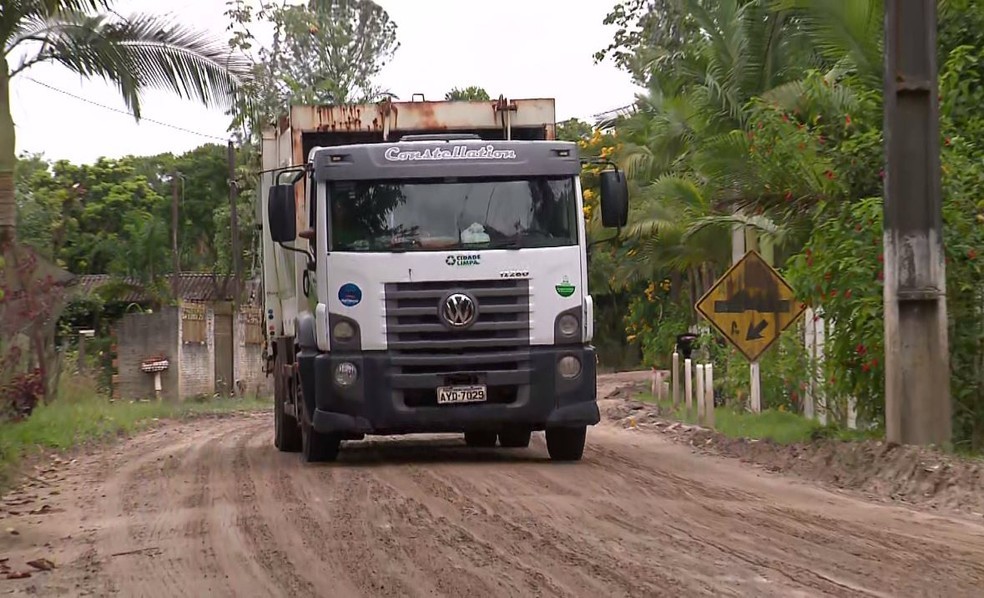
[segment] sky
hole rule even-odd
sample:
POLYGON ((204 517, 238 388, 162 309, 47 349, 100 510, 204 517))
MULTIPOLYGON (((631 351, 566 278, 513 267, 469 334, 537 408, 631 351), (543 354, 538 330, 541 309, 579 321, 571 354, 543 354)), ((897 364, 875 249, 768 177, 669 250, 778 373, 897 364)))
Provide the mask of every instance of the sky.
MULTIPOLYGON (((377 81, 405 101, 422 92, 427 100, 443 99, 444 93, 457 86, 480 85, 494 98, 502 94, 511 99, 555 97, 558 121, 573 117, 589 120, 593 115, 631 103, 639 89, 609 61, 596 66, 592 54, 608 45, 615 31, 602 23, 614 0, 377 0, 397 25, 398 50, 377 81)), ((151 155, 166 152, 182 153, 204 143, 226 141, 229 118, 219 109, 209 109, 163 92, 149 91, 142 104, 143 121, 137 125, 113 87, 99 80, 85 81, 56 65, 38 65, 13 79, 11 97, 19 152, 43 153, 47 159, 90 163, 102 156, 151 155)), ((178 15, 186 23, 226 39, 225 0, 119 0, 114 7, 117 13, 148 12, 178 15)))

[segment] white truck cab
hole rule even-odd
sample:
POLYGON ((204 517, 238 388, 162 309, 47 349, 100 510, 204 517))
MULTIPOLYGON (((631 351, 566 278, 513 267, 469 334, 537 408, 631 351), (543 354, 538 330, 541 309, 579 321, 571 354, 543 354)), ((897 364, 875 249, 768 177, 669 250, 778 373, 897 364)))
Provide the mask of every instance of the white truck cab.
MULTIPOLYGON (((480 104, 492 115, 500 102, 432 102, 430 129, 389 140, 392 130, 372 139, 311 146, 302 165, 270 169, 262 206, 269 370, 275 375, 275 445, 283 451, 301 451, 308 462, 336 459, 342 441, 373 435, 462 432, 471 446, 526 447, 533 431, 545 430, 548 452, 555 460, 580 460, 588 426, 598 423, 592 301, 587 286, 586 242, 577 144, 552 140, 552 116, 540 139, 512 139, 512 128, 481 127, 491 119, 468 119, 453 132, 434 126, 480 104)), ((602 209, 606 225, 623 226, 628 212, 624 173, 611 169, 602 174, 602 209)), ((385 110, 398 112, 406 106, 390 104, 385 110)))

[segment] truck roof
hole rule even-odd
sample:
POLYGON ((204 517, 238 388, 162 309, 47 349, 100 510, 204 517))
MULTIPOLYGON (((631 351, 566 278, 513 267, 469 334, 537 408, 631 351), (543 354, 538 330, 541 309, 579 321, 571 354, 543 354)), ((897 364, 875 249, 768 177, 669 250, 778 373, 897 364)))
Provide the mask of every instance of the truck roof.
POLYGON ((549 98, 509 99, 500 96, 496 100, 478 101, 393 101, 388 99, 377 103, 338 105, 292 105, 289 111, 277 124, 263 132, 263 169, 269 169, 304 164, 314 148, 365 143, 393 142, 411 134, 475 134, 486 140, 553 140, 555 136, 555 101, 549 98))
POLYGON ((356 144, 315 148, 311 151, 310 160, 316 180, 389 180, 455 177, 544 176, 571 176, 579 174, 581 167, 576 143, 559 141, 492 141, 475 138, 465 139, 450 136, 445 140, 416 140, 385 143, 356 144))
POLYGON ((341 138, 350 137, 370 137, 385 141, 395 140, 407 133, 473 132, 482 131, 491 134, 499 132, 506 136, 505 129, 512 129, 514 138, 537 139, 554 139, 555 113, 555 101, 550 98, 522 99, 508 99, 501 97, 495 100, 449 101, 394 101, 387 99, 377 103, 334 105, 292 105, 288 115, 281 119, 277 125, 275 135, 280 136, 289 131, 294 134, 324 134, 341 138))

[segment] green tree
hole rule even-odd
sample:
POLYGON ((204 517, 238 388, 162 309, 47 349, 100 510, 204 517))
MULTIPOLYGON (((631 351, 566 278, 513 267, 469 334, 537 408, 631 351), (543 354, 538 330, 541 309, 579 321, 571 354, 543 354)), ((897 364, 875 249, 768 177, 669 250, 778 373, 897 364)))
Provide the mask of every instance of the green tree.
MULTIPOLYGON (((188 271, 231 270, 231 265, 220 261, 217 247, 214 243, 217 227, 228 227, 228 222, 218 224, 213 217, 216 209, 229 204, 227 145, 208 143, 177 156, 169 154, 135 158, 135 171, 146 176, 157 193, 170 200, 173 190, 172 185, 177 184, 179 200, 179 216, 178 236, 181 270, 188 271)), ((169 210, 161 215, 170 224, 171 215, 169 210)))
POLYGON ((15 194, 17 209, 17 229, 19 238, 26 242, 46 258, 54 260, 53 247, 53 234, 58 222, 60 210, 55 197, 41 188, 50 177, 50 164, 41 154, 23 155, 17 162, 15 182, 15 194))
POLYGON ((134 279, 144 284, 157 282, 163 273, 171 269, 170 233, 169 228, 165 220, 153 213, 141 210, 132 210, 125 214, 123 232, 120 240, 125 244, 127 251, 117 252, 108 266, 109 273, 134 279))
MULTIPOLYGON (((126 265, 130 259, 140 259, 129 245, 137 231, 133 213, 150 215, 168 230, 169 200, 156 191, 146 175, 138 174, 135 165, 142 161, 131 158, 112 160, 103 158, 90 165, 76 165, 61 160, 43 168, 31 163, 34 159, 22 161, 24 172, 18 171, 18 197, 19 213, 25 218, 18 228, 20 240, 74 273, 107 274, 114 269, 133 270, 126 265), (26 178, 33 168, 33 176, 26 178)), ((164 249, 169 250, 170 244, 165 234, 164 249)))
MULTIPOLYGON (((759 0, 668 0, 664 3, 638 0, 622 3, 608 19, 623 25, 613 45, 598 58, 612 57, 649 90, 638 100, 634 114, 600 124, 618 131, 619 148, 612 154, 629 175, 634 197, 629 226, 623 230, 616 252, 614 278, 632 285, 669 281, 671 301, 699 297, 731 262, 731 228, 737 224, 752 233, 752 248, 761 236, 764 254, 780 258, 795 253, 809 235, 813 205, 831 195, 843 197, 840 179, 834 173, 839 159, 827 149, 844 135, 836 126, 858 103, 858 91, 846 82, 871 80, 870 71, 858 66, 871 64, 869 49, 881 30, 868 1, 852 12, 818 3, 759 0), (667 10, 652 15, 660 5, 667 10)), ((641 325, 662 302, 639 298, 633 305, 635 326, 632 332, 649 355, 668 353, 674 335, 641 325)), ((855 156, 870 149, 865 144, 855 149, 855 156)), ((690 323, 697 323, 696 314, 688 308, 690 323)))
POLYGON ((590 139, 593 132, 593 127, 588 123, 576 118, 571 118, 556 125, 556 139, 566 141, 578 141, 590 139))
POLYGON ((724 0, 710 4, 695 0, 681 0, 675 4, 681 18, 697 27, 699 34, 679 57, 677 73, 650 80, 648 93, 640 98, 635 113, 616 122, 624 145, 619 157, 626 171, 640 186, 632 221, 625 234, 633 259, 621 261, 630 277, 645 276, 669 268, 686 274, 692 296, 699 296, 730 261, 729 229, 735 224, 749 226, 753 231, 768 233, 771 241, 782 236, 787 219, 801 219, 804 212, 793 209, 791 204, 809 203, 830 190, 822 175, 831 165, 817 158, 809 133, 803 135, 806 113, 818 105, 840 109, 852 99, 838 88, 819 84, 809 69, 814 60, 812 34, 800 28, 799 8, 775 6, 765 1, 724 0), (769 215, 756 214, 768 205, 780 207, 769 215), (754 139, 764 126, 771 141, 754 139), (775 111, 773 104, 788 111, 775 111))
MULTIPOLYGON (((618 32, 615 59, 649 86, 634 115, 611 122, 619 141, 613 154, 628 172, 635 193, 629 225, 612 251, 616 269, 610 280, 624 281, 632 294, 626 333, 643 347, 648 360, 666 354, 673 336, 660 326, 675 303, 657 291, 671 278, 669 297, 678 287, 672 276, 681 278, 681 300, 688 301, 731 261, 727 231, 736 224, 754 231, 775 250, 775 261, 798 292, 828 323, 824 364, 817 379, 842 422, 848 397, 856 398, 862 423, 880 423, 884 408, 881 219, 883 209, 882 52, 882 0, 725 0, 721 1, 669 0, 678 22, 697 30, 676 53, 665 51, 666 37, 645 34, 663 16, 645 13, 659 1, 631 0, 617 7, 611 18, 637 27, 618 32), (674 68, 652 69, 652 56, 674 63, 674 68), (635 281, 649 281, 646 293, 639 293, 635 281)), ((984 269, 980 260, 984 204, 978 197, 984 174, 980 139, 984 126, 979 109, 984 71, 980 48, 984 6, 967 0, 940 0, 939 33, 944 237, 947 264, 955 444, 977 450, 984 448, 984 397, 982 393, 984 269)), ((762 386, 765 405, 799 408, 798 395, 816 376, 803 351, 801 330, 793 329, 764 357, 762 386)), ((700 343, 719 362, 720 384, 730 392, 748 384, 746 362, 731 352, 715 348, 709 334, 700 343)))
POLYGON ((490 100, 490 96, 484 88, 476 86, 470 86, 460 89, 456 87, 445 94, 445 100, 452 101, 486 101, 490 100))
POLYGON ((252 51, 257 43, 252 31, 259 22, 273 27, 273 41, 269 47, 258 47, 253 68, 253 78, 241 91, 239 104, 233 112, 232 128, 248 136, 256 136, 261 128, 286 112, 290 104, 335 104, 369 101, 379 98, 384 92, 373 81, 399 47, 396 35, 397 26, 383 9, 371 0, 310 0, 306 3, 293 5, 277 2, 261 1, 256 11, 248 0, 227 0, 226 16, 230 19, 231 45, 246 52, 252 51))
POLYGON ((616 4, 606 16, 603 24, 617 28, 612 42, 605 48, 595 53, 595 61, 600 62, 610 58, 620 68, 630 73, 637 84, 648 85, 652 77, 664 72, 671 73, 675 71, 686 54, 688 43, 699 39, 699 30, 694 21, 678 0, 624 0, 616 4))
POLYGON ((98 12, 111 9, 112 0, 5 0, 0 15, 0 43, 4 49, 0 61, 0 241, 13 238, 16 215, 14 195, 15 131, 10 109, 10 83, 18 75, 41 62, 56 62, 83 77, 102 77, 117 85, 126 104, 138 120, 141 113, 141 94, 152 88, 164 89, 209 105, 220 105, 226 103, 248 72, 247 63, 204 34, 170 22, 170 18, 137 14, 125 19, 98 12))
MULTIPOLYGON (((175 173, 178 190, 178 235, 181 271, 211 272, 224 275, 233 271, 230 248, 227 149, 225 145, 207 144, 177 156, 166 154, 109 160, 104 158, 91 165, 77 165, 62 161, 52 164, 37 155, 21 157, 17 170, 18 238, 42 254, 78 274, 121 274, 151 281, 171 271, 171 203, 175 173), (126 246, 128 251, 120 252, 119 246, 126 246)), ((252 194, 245 192, 239 195, 239 224, 243 250, 242 263, 248 265, 254 262, 256 235, 252 194)), ((240 165, 239 178, 244 178, 244 165, 240 165)))

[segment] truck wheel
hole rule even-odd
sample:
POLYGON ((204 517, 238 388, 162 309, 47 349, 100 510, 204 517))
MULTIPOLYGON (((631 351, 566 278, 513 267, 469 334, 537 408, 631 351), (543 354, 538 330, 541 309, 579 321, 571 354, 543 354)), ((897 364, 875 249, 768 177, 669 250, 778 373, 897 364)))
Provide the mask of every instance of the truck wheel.
POLYGON ((280 400, 275 400, 274 411, 275 409, 275 434, 274 445, 282 452, 297 452, 301 450, 302 444, 301 431, 296 418, 290 416, 284 412, 284 403, 282 399, 280 400))
POLYGON ((275 399, 274 403, 275 429, 274 445, 282 452, 297 452, 301 450, 301 434, 300 427, 296 418, 285 413, 284 409, 285 405, 286 383, 280 375, 278 370, 275 381, 275 399))
POLYGON ((486 448, 495 447, 497 436, 495 432, 481 431, 471 431, 469 432, 465 432, 465 441, 467 446, 472 447, 481 447, 486 448))
POLYGON ((339 455, 341 439, 338 435, 320 433, 313 429, 310 423, 305 422, 302 426, 302 454, 304 461, 310 463, 335 461, 339 455))
POLYGON ((508 429, 499 433, 498 437, 500 446, 504 448, 525 448, 529 446, 531 438, 531 431, 528 429, 508 429))
POLYGON ((545 433, 548 452, 551 459, 557 461, 578 461, 582 458, 586 437, 586 426, 570 428, 548 428, 545 433))

